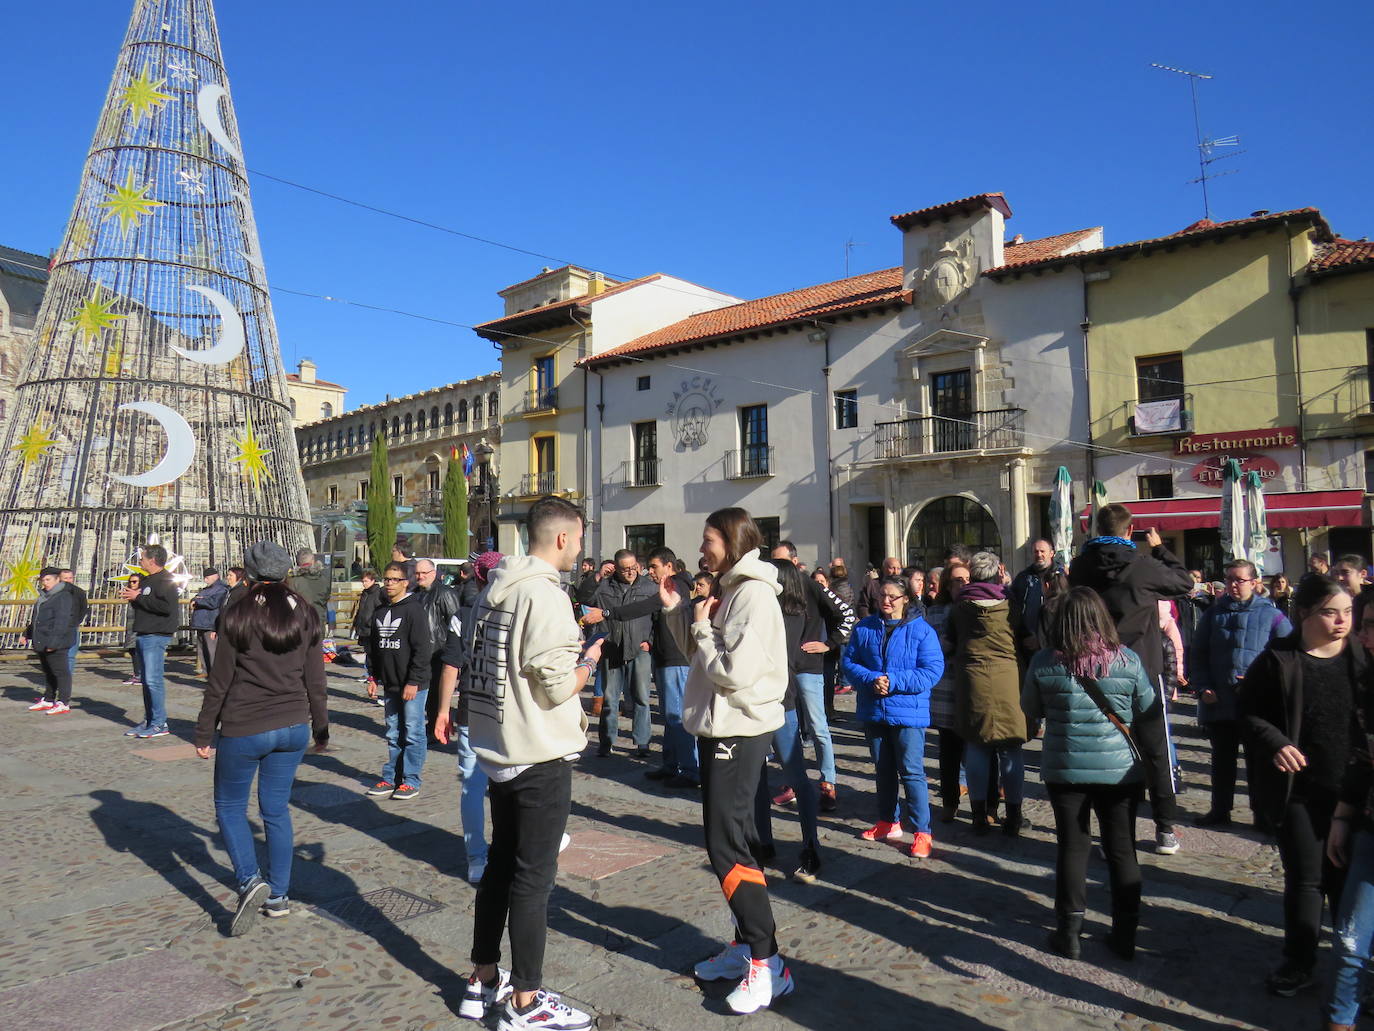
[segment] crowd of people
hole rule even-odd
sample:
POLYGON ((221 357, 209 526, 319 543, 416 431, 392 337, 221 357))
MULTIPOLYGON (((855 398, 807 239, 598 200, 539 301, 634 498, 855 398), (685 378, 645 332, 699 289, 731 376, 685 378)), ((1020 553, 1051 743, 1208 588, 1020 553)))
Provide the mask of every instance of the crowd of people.
MULTIPOLYGON (((580 561, 584 518, 569 502, 548 497, 530 509, 527 556, 478 555, 447 585, 433 562, 396 551, 381 573, 366 568, 351 625, 364 657, 368 695, 384 707, 386 753, 368 795, 403 801, 420 794, 429 740, 456 744, 468 879, 477 886, 471 974, 459 1013, 481 1020, 499 1008, 501 1028, 585 1029, 594 1021, 542 986, 548 904, 571 805, 572 771, 596 719, 598 758, 624 747, 653 781, 700 797, 706 853, 736 928, 732 941, 693 968, 700 980, 735 980, 727 1006, 751 1014, 796 988, 779 951, 764 869, 776 861, 771 808, 796 805, 803 838, 792 876, 812 884, 823 870, 818 813, 840 810, 831 727, 835 695, 854 692, 854 717, 873 759, 865 840, 899 842, 910 857, 927 860, 937 845, 926 767, 928 748, 939 770, 938 825, 957 822, 966 793, 974 835, 1024 831, 1025 744, 1040 738, 1039 774, 1052 810, 1057 853, 1050 950, 1081 957, 1094 814, 1110 879, 1111 929, 1104 943, 1120 959, 1133 958, 1145 890, 1134 841, 1137 811, 1147 799, 1159 855, 1178 853, 1181 780, 1167 712, 1183 691, 1193 694, 1212 752, 1211 804, 1195 822, 1218 832, 1232 826, 1242 759, 1255 827, 1276 837, 1284 871, 1284 950, 1266 984, 1285 997, 1314 985, 1324 910, 1331 916, 1335 970, 1325 1009, 1329 1029, 1353 1027, 1374 932, 1374 772, 1368 728, 1374 721, 1365 644, 1374 644, 1374 612, 1364 621, 1364 560, 1315 556, 1301 581, 1261 581, 1252 562, 1231 560, 1217 584, 1186 568, 1152 529, 1136 534, 1128 509, 1109 504, 1096 512, 1096 534, 1065 567, 1048 541, 1035 542, 1032 564, 1012 576, 998 555, 952 546, 937 568, 904 567, 894 557, 855 584, 840 558, 808 571, 788 540, 770 549, 744 509, 722 509, 706 519, 695 573, 669 548, 580 561), (652 751, 654 694, 663 729, 657 754, 652 751), (784 778, 776 791, 767 783, 770 756, 784 778), (501 966, 501 940, 508 931, 511 966, 501 966)), ((312 555, 260 541, 225 576, 207 568, 190 619, 208 679, 194 741, 200 756, 215 759, 215 809, 239 891, 230 934, 290 912, 291 783, 308 747, 329 747, 322 646, 329 618, 329 573, 312 555), (249 790, 257 778, 267 863, 259 864, 247 818, 249 790)), ((124 591, 129 643, 145 719, 128 733, 140 739, 167 735, 163 658, 182 617, 163 548, 150 544, 124 591)), ((56 716, 69 710, 76 637, 87 601, 66 570, 48 567, 25 639, 37 651, 46 687, 31 709, 56 716)))

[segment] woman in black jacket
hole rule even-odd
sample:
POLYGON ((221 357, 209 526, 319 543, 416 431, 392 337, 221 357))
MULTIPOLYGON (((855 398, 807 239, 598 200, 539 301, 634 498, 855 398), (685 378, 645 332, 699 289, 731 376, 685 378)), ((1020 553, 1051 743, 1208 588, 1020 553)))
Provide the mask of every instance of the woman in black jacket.
POLYGON ((1243 731, 1255 750, 1251 789, 1257 814, 1263 814, 1277 829, 1279 850, 1284 869, 1284 960, 1266 982, 1272 994, 1289 997, 1312 984, 1325 899, 1335 913, 1345 876, 1325 856, 1327 835, 1356 734, 1355 706, 1366 665, 1365 651, 1351 633, 1353 600, 1340 584, 1330 577, 1312 574, 1303 578, 1293 596, 1293 635, 1274 642, 1255 660, 1238 686, 1238 701, 1243 731))
POLYGON ((258 544, 249 554, 262 560, 249 572, 255 583, 239 602, 225 612, 220 640, 195 731, 196 752, 203 760, 215 756, 214 787, 216 817, 236 875, 239 901, 229 930, 232 937, 250 929, 261 906, 269 917, 286 917, 293 850, 289 801, 296 771, 313 732, 316 752, 325 750, 329 735, 320 619, 314 607, 282 582, 289 569, 289 556, 279 546, 258 544), (258 800, 267 846, 267 880, 261 876, 246 807, 255 775, 259 779, 258 800))

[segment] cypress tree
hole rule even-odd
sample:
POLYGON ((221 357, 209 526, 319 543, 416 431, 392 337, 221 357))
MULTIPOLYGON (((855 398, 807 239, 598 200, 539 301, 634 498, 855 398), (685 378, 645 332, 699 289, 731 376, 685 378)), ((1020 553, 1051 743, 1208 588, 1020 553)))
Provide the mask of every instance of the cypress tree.
POLYGON ((384 436, 378 432, 373 441, 371 471, 366 500, 368 505, 366 528, 367 538, 373 566, 380 573, 391 559, 392 549, 395 543, 397 522, 395 502, 391 487, 387 446, 384 436))
POLYGON ((444 556, 452 558, 466 558, 470 551, 468 523, 468 498, 467 485, 461 460, 452 454, 448 461, 442 493, 444 556))

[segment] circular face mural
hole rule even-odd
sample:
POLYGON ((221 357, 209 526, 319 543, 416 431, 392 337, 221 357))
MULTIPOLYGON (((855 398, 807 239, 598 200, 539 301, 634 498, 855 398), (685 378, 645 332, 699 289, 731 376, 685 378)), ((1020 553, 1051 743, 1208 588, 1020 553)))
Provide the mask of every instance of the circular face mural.
POLYGON ((696 450, 707 443, 711 415, 719 408, 723 401, 712 378, 697 376, 680 383, 666 409, 666 413, 671 419, 676 451, 696 450))

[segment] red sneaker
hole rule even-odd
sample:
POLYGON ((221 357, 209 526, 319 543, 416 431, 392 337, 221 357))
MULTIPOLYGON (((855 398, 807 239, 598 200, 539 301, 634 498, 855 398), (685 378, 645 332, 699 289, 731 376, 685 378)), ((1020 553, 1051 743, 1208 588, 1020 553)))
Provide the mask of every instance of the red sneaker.
POLYGON ((868 830, 861 832, 860 837, 865 840, 874 841, 900 839, 902 835, 901 825, 897 823, 880 821, 868 830))
POLYGON ((908 855, 917 858, 927 858, 931 857, 933 841, 930 833, 919 832, 914 835, 914 839, 908 850, 908 855))
POLYGON ((772 798, 772 804, 780 806, 786 805, 795 801, 796 797, 794 790, 788 786, 784 786, 783 790, 777 795, 772 798))

